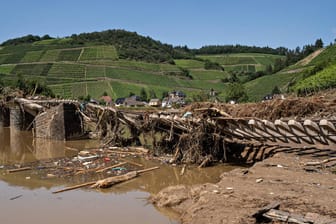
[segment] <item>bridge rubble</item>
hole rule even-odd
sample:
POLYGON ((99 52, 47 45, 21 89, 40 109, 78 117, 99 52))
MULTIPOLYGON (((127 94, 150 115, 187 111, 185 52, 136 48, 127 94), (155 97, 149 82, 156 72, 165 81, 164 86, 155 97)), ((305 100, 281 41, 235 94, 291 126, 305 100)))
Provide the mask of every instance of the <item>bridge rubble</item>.
POLYGON ((298 98, 251 104, 232 105, 224 104, 193 104, 180 110, 168 111, 160 111, 119 109, 112 107, 107 107, 89 103, 84 106, 74 100, 30 100, 16 97, 14 104, 9 113, 3 113, 2 117, 10 115, 10 124, 26 129, 32 129, 35 137, 40 138, 49 138, 61 140, 66 140, 80 137, 89 132, 103 141, 103 147, 114 146, 140 146, 150 149, 154 155, 167 154, 173 155, 170 162, 175 163, 194 163, 204 166, 215 161, 227 161, 254 162, 265 158, 279 151, 296 150, 302 153, 315 153, 319 155, 334 156, 336 152, 336 119, 334 115, 336 111, 336 101, 319 98, 298 98))
MULTIPOLYGON (((300 104, 307 103, 300 110, 294 105, 294 100, 267 102, 263 105, 259 103, 259 107, 267 106, 274 112, 265 113, 267 116, 250 116, 258 113, 252 113, 247 116, 239 116, 239 113, 249 113, 241 109, 243 105, 223 105, 226 111, 219 109, 221 105, 212 105, 205 107, 193 105, 183 111, 171 112, 165 111, 149 113, 145 112, 122 112, 112 108, 107 108, 95 105, 87 105, 88 110, 97 112, 94 122, 102 137, 105 141, 105 145, 116 145, 120 146, 135 145, 147 147, 151 147, 154 153, 168 153, 173 155, 171 162, 192 163, 197 163, 203 166, 213 161, 230 161, 237 160, 247 162, 254 162, 265 158, 279 151, 296 150, 302 153, 310 153, 318 155, 335 156, 336 150, 336 122, 331 111, 336 109, 328 102, 316 102, 299 99, 300 104), (290 116, 283 118, 278 116, 275 120, 267 119, 281 113, 277 110, 282 107, 288 108, 282 114, 290 114, 294 112, 301 117, 290 116), (279 103, 273 107, 269 107, 271 103, 279 103), (193 116, 183 116, 187 112, 193 116)), ((245 105, 245 109, 253 108, 255 105, 245 105)))

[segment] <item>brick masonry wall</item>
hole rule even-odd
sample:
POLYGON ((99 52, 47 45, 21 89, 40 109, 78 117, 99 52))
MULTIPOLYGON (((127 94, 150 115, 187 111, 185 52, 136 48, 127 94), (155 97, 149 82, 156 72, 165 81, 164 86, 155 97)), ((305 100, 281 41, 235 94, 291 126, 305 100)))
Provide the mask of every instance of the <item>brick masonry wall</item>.
POLYGON ((35 137, 40 138, 49 138, 57 140, 65 140, 66 136, 65 137, 64 120, 63 104, 60 105, 52 108, 36 116, 34 124, 34 133, 35 137))

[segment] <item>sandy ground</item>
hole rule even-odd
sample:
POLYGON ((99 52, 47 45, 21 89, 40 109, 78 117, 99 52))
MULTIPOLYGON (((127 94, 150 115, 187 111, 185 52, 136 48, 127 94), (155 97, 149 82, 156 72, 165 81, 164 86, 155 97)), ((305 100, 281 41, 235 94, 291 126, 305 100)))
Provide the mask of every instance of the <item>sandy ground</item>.
POLYGON ((312 223, 336 223, 336 169, 334 164, 326 164, 332 166, 327 169, 326 165, 320 166, 308 166, 304 163, 316 160, 316 159, 298 156, 294 154, 290 154, 280 153, 271 158, 265 160, 256 164, 252 167, 247 169, 237 169, 227 173, 222 174, 221 179, 217 184, 206 184, 189 187, 181 185, 164 189, 159 193, 151 197, 152 202, 159 207, 167 207, 172 208, 182 216, 180 218, 182 223, 191 223, 195 224, 212 223, 259 223, 252 216, 255 212, 264 206, 276 201, 280 203, 280 210, 304 216, 312 216, 320 220, 312 223))

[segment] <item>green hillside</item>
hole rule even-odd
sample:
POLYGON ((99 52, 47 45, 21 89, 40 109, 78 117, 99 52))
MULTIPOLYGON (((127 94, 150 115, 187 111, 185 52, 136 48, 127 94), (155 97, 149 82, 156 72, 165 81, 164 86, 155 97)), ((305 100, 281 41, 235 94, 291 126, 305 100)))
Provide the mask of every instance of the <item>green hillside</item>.
POLYGON ((265 70, 267 65, 273 65, 275 61, 275 59, 279 58, 283 58, 283 56, 257 53, 236 53, 234 54, 230 54, 208 55, 199 55, 196 57, 215 62, 221 65, 227 71, 245 71, 252 72, 265 70))
MULTIPOLYGON (((128 96, 130 92, 137 94, 143 89, 148 92, 154 92, 158 98, 165 92, 176 89, 184 91, 191 99, 193 95, 208 93, 212 88, 219 94, 218 98, 222 100, 226 97, 224 93, 228 84, 227 81, 235 71, 240 75, 239 78, 265 70, 267 66, 274 66, 275 61, 284 57, 280 55, 257 53, 201 54, 183 47, 173 47, 150 38, 141 36, 135 33, 121 30, 110 30, 102 32, 85 33, 64 38, 41 37, 29 35, 4 42, 0 50, 0 79, 7 85, 15 85, 19 77, 44 83, 50 87, 56 95, 66 98, 75 98, 89 95, 98 99, 105 91, 114 98, 128 96)), ((253 89, 258 87, 259 83, 255 84, 252 82, 246 84, 248 93, 258 95, 263 93, 254 93, 253 89)), ((279 82, 288 82, 291 78, 279 79, 279 82)), ((250 50, 253 49, 245 46, 244 49, 250 50)))
POLYGON ((266 95, 271 93, 276 85, 283 93, 292 92, 302 95, 313 93, 324 89, 335 88, 336 66, 336 45, 332 45, 320 50, 318 50, 297 63, 286 68, 274 74, 261 77, 244 84, 247 90, 250 101, 259 101, 266 95))

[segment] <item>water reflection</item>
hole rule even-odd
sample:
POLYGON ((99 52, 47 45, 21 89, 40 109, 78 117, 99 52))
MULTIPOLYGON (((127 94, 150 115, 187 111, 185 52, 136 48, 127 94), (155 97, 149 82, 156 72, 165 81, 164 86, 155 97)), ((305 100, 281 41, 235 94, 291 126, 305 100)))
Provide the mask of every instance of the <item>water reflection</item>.
MULTIPOLYGON (((9 199, 18 195, 23 195, 23 197, 15 200, 23 204, 35 205, 29 211, 33 214, 40 210, 49 215, 39 221, 36 219, 33 223, 46 223, 49 217, 53 217, 54 223, 72 220, 72 218, 66 219, 62 219, 63 215, 71 213, 72 209, 80 205, 86 215, 87 211, 93 215, 100 213, 104 214, 100 218, 101 222, 110 221, 110 214, 113 209, 113 220, 117 223, 135 223, 135 221, 141 223, 178 223, 159 214, 152 205, 144 207, 143 203, 135 202, 136 198, 146 198, 151 194, 156 193, 168 186, 180 184, 185 184, 189 185, 210 182, 217 182, 221 173, 233 169, 234 167, 222 165, 214 167, 199 169, 195 167, 188 167, 183 176, 180 175, 181 167, 174 167, 163 164, 156 161, 133 157, 127 159, 139 163, 144 164, 144 168, 156 166, 160 166, 160 169, 148 173, 144 173, 139 177, 104 190, 81 189, 65 193, 63 194, 67 196, 52 196, 51 191, 58 190, 64 186, 75 184, 68 179, 56 178, 45 178, 36 170, 32 170, 8 174, 0 168, 0 190, 4 193, 0 197, 0 210, 13 213, 6 204, 9 199), (98 207, 90 204, 93 199, 96 205, 100 205, 105 203, 105 207, 101 207, 98 209, 92 209, 92 207, 98 207), (131 215, 121 216, 120 203, 124 206, 126 213, 131 215), (132 214, 138 214, 141 213, 140 218, 132 219, 132 214), (85 205, 78 202, 82 200, 87 200, 85 205), (62 208, 54 206, 62 204, 62 208), (27 197, 33 193, 33 198, 27 197), (63 198, 62 202, 58 198, 63 198), (119 200, 117 204, 114 201, 119 200)), ((31 132, 19 131, 13 128, 4 128, 0 127, 0 166, 12 164, 25 164, 39 160, 55 158, 70 157, 76 155, 79 150, 98 147, 99 142, 86 140, 76 141, 58 141, 42 139, 34 139, 31 132)), ((25 218, 6 216, 0 217, 0 223, 11 223, 7 220, 13 220, 12 224, 27 220, 25 218)), ((81 217, 77 216, 73 219, 83 224, 92 222, 88 222, 91 216, 85 216, 83 213, 81 217)), ((172 213, 168 210, 164 210, 163 213, 168 216, 176 218, 176 214, 172 213)), ((15 212, 26 212, 24 206, 19 207, 16 205, 15 212)))
MULTIPOLYGON (((15 164, 23 164, 39 160, 67 157, 76 155, 78 151, 73 149, 81 149, 98 147, 99 142, 90 140, 70 141, 61 141, 42 139, 33 137, 31 132, 20 131, 13 128, 0 128, 0 165, 15 164)), ((215 182, 219 180, 220 173, 231 170, 235 167, 224 165, 200 169, 193 167, 187 167, 186 171, 183 176, 180 175, 181 167, 173 167, 165 164, 161 164, 157 161, 149 160, 142 158, 127 158, 138 163, 145 165, 144 168, 156 166, 160 166, 159 170, 141 175, 141 177, 116 186, 102 192, 124 193, 130 191, 139 190, 151 193, 156 193, 165 187, 180 184, 185 184, 189 185, 208 182, 215 182)), ((49 188, 58 185, 65 185, 66 180, 58 179, 46 179, 39 177, 37 172, 30 172, 22 172, 8 175, 2 174, 0 178, 13 185, 25 186, 31 189, 35 188, 44 187, 49 188), (28 173, 31 177, 31 182, 23 181, 28 173)))
POLYGON ((91 140, 73 141, 63 141, 53 140, 38 138, 33 138, 31 131, 21 131, 14 128, 6 128, 0 127, 0 164, 4 165, 9 164, 16 164, 14 163, 22 164, 39 160, 54 158, 58 158, 62 157, 75 155, 77 151, 72 149, 90 148, 98 146, 99 142, 91 140))

